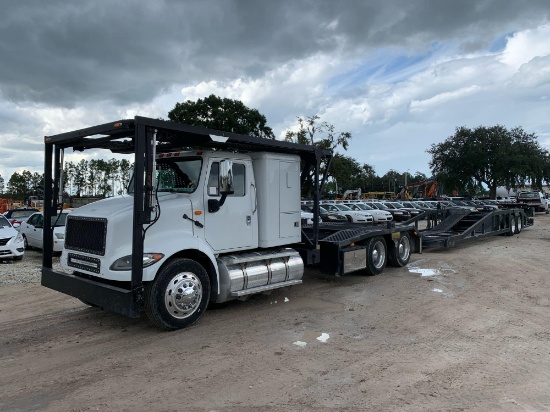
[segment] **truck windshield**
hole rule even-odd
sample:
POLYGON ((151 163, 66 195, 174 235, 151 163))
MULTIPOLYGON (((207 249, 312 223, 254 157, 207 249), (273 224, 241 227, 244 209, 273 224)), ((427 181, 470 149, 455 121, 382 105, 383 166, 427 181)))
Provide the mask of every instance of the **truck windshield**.
POLYGON ((157 192, 177 192, 190 193, 195 192, 200 175, 202 164, 202 158, 188 158, 182 159, 167 159, 157 160, 156 166, 157 192))
MULTIPOLYGON (((155 176, 156 180, 156 187, 159 192, 171 192, 190 193, 195 192, 199 178, 202 166, 202 158, 198 157, 192 158, 157 159, 156 164, 155 176)), ((134 178, 133 173, 128 186, 128 194, 134 194, 134 178)))

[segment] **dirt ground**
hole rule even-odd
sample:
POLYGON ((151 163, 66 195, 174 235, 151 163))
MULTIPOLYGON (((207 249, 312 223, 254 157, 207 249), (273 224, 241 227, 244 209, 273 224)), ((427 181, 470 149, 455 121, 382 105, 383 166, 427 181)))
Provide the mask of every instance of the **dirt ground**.
MULTIPOLYGON (((355 275, 338 278, 325 276, 308 269, 302 286, 253 297, 245 302, 233 302, 221 309, 209 310, 196 326, 176 332, 159 331, 145 319, 133 320, 84 305, 77 300, 45 288, 35 282, 0 286, 0 411, 414 411, 550 411, 550 280, 548 250, 550 243, 550 215, 536 215, 535 225, 512 237, 500 237, 453 249, 414 254, 407 268, 388 268, 377 277, 355 275)), ((40 264, 38 251, 24 257, 40 264)))

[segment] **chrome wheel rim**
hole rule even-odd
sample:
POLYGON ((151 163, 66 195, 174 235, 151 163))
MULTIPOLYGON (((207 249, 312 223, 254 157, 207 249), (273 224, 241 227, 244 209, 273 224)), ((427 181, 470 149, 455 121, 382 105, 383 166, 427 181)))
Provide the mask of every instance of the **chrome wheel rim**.
POLYGON ((377 241, 373 248, 371 256, 372 261, 375 267, 375 268, 379 269, 382 268, 385 261, 385 249, 383 243, 379 241, 377 241))
POLYGON ((518 233, 522 230, 522 224, 521 217, 519 217, 517 221, 516 229, 518 233))
POLYGON ((202 284, 197 276, 191 272, 182 272, 173 277, 166 288, 165 295, 165 307, 172 316, 178 319, 184 319, 192 315, 198 308, 201 302, 203 293, 202 284))
POLYGON ((398 253, 400 260, 404 261, 408 259, 409 257, 411 248, 410 247, 410 242, 408 237, 405 236, 400 239, 398 247, 398 253))
POLYGON ((516 229, 516 222, 515 218, 512 218, 510 224, 510 229, 511 233, 515 233, 516 229))

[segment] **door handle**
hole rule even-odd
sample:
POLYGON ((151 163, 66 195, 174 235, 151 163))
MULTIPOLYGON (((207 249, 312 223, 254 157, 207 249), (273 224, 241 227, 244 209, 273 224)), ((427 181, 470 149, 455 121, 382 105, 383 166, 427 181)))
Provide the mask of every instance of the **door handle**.
MULTIPOLYGON (((251 185, 251 189, 254 189, 253 190, 253 196, 252 201, 254 202, 253 207, 253 209, 252 214, 256 213, 257 209, 257 195, 255 186, 252 182, 251 185)), ((252 194, 252 190, 251 191, 252 194)))

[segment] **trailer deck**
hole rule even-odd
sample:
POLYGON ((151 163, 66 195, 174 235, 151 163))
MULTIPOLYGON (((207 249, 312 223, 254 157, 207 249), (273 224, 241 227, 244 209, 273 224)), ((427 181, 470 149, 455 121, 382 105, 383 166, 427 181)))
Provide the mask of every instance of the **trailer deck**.
POLYGON ((523 209, 502 209, 490 211, 483 211, 473 212, 463 209, 448 209, 443 211, 443 219, 436 225, 419 231, 420 240, 420 252, 424 248, 449 248, 464 243, 480 240, 489 237, 499 235, 506 235, 510 236, 520 233, 524 228, 533 225, 533 219, 527 216, 523 209))
MULTIPOLYGON (((302 226, 302 236, 305 244, 312 243, 315 232, 318 233, 318 241, 320 257, 320 270, 326 273, 334 274, 338 276, 357 271, 366 269, 367 273, 373 275, 380 273, 386 264, 386 258, 381 259, 382 254, 387 255, 389 264, 393 266, 404 266, 408 263, 411 252, 419 250, 419 239, 416 233, 414 225, 397 225, 393 222, 363 224, 351 223, 319 223, 318 232, 315 231, 313 225, 302 226)), ((306 264, 316 263, 306 261, 306 264)))

